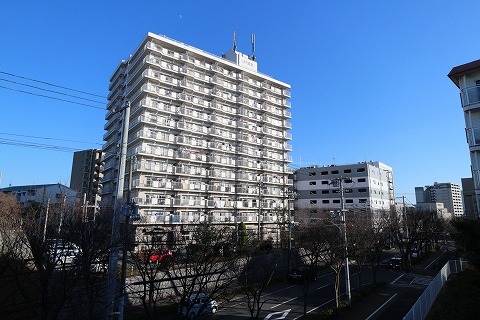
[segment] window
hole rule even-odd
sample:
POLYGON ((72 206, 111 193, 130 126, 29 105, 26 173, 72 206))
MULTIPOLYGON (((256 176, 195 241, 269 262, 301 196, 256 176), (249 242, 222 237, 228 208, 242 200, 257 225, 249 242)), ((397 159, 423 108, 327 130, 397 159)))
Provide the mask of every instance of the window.
POLYGON ((367 201, 367 199, 359 199, 359 203, 366 203, 367 201))
POLYGON ((329 182, 328 180, 323 180, 322 183, 322 185, 326 185, 330 183, 329 182))
POLYGON ((309 185, 316 185, 316 181, 310 181, 309 185))
POLYGON ((366 182, 366 178, 358 178, 358 180, 356 180, 360 183, 361 182, 366 182))
POLYGON ((340 193, 340 190, 332 190, 332 193, 336 194, 340 193))
POLYGON ((310 200, 310 204, 317 204, 317 200, 310 200))
POLYGON ((366 193, 367 192, 366 188, 361 188, 357 190, 359 191, 358 192, 362 193, 366 193))
POLYGON ((344 189, 344 193, 352 193, 352 189, 344 189))
POLYGON ((336 199, 337 200, 333 200, 333 203, 338 204, 340 203, 340 200, 336 199))
POLYGON ((340 172, 337 170, 332 170, 331 173, 333 174, 337 174, 340 172))
POLYGON ((357 168, 357 172, 365 172, 365 168, 357 168))
POLYGON ((322 190, 322 194, 329 194, 329 190, 322 190))
POLYGON ((314 209, 310 210, 310 213, 318 213, 317 210, 318 209, 314 209))
POLYGON ((323 171, 322 170, 321 175, 327 175, 328 173, 328 171, 323 171))
POLYGON ((316 172, 309 172, 309 176, 315 176, 316 174, 316 172))
POLYGON ((329 204, 329 200, 322 200, 322 203, 325 204, 329 204))
POLYGON ((345 202, 348 203, 353 203, 353 199, 346 199, 345 202))
POLYGON ((352 183, 353 182, 352 179, 348 178, 344 180, 346 184, 347 183, 352 183))
POLYGON ((314 195, 317 194, 317 191, 310 191, 310 194, 314 195))
POLYGON ((351 173, 351 169, 346 169, 345 168, 344 173, 351 173))

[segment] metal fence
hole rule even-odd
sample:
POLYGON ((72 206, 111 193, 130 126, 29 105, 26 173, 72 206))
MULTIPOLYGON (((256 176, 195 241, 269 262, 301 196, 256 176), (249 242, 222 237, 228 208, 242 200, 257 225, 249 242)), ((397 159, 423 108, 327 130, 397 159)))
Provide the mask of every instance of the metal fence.
POLYGON ((463 260, 449 260, 445 265, 431 282, 423 293, 402 320, 422 320, 426 318, 429 311, 434 302, 443 286, 449 277, 453 273, 458 273, 464 270, 467 266, 468 262, 463 260))

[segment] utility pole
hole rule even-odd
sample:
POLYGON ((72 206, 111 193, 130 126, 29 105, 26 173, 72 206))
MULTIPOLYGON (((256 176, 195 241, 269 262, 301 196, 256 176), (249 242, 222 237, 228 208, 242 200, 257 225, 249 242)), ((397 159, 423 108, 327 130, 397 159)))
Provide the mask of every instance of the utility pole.
POLYGON ((288 238, 289 236, 288 243, 288 272, 290 272, 291 266, 291 258, 292 238, 292 223, 293 225, 291 210, 291 206, 290 201, 294 201, 296 199, 296 195, 297 195, 294 191, 290 191, 289 190, 287 199, 288 211, 288 238))
POLYGON ((349 305, 351 305, 351 295, 350 278, 349 265, 348 250, 347 233, 346 212, 344 198, 344 191, 343 180, 348 179, 344 177, 340 177, 332 181, 339 183, 341 203, 341 211, 340 215, 343 226, 344 243, 345 261, 346 289, 348 297, 349 305))
POLYGON ((50 197, 49 199, 48 197, 47 202, 45 217, 44 225, 43 236, 43 243, 45 243, 46 239, 47 228, 49 213, 50 197))
POLYGON ((263 179, 263 174, 259 174, 258 176, 257 174, 258 179, 257 183, 258 191, 258 219, 257 217, 258 224, 258 228, 257 233, 259 242, 261 239, 261 224, 260 220, 262 216, 262 198, 263 184, 264 186, 263 179))
POLYGON ((130 223, 130 219, 133 207, 133 204, 131 198, 132 176, 133 167, 136 160, 135 156, 130 159, 129 177, 128 186, 127 201, 126 205, 123 209, 123 213, 125 216, 125 237, 123 245, 122 257, 121 280, 120 296, 119 300, 118 311, 118 320, 123 320, 124 316, 125 287, 126 277, 126 270, 127 262, 128 248, 130 233, 129 235, 130 223))
POLYGON ((122 212, 123 193, 126 167, 126 159, 128 136, 128 132, 130 113, 130 102, 126 100, 123 110, 123 124, 121 137, 120 157, 117 184, 117 192, 115 202, 115 206, 112 227, 112 232, 110 246, 107 289, 106 294, 106 303, 107 319, 113 319, 116 299, 116 280, 118 257, 120 234, 120 220, 122 212))

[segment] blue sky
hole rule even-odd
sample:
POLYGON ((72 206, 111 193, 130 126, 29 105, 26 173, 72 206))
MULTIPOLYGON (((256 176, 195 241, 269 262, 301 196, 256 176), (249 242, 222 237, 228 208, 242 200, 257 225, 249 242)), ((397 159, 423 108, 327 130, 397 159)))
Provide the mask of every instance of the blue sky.
MULTIPOLYGON (((16 84, 11 81, 40 85, 5 73, 18 75, 104 96, 108 94, 109 79, 119 62, 128 58, 148 32, 158 33, 218 55, 231 48, 233 31, 237 32, 237 49, 250 54, 250 34, 256 34, 256 54, 259 71, 291 85, 293 166, 344 164, 363 161, 382 161, 393 168, 396 196, 405 196, 414 203, 414 187, 431 184, 436 181, 460 183, 460 178, 470 176, 470 163, 458 90, 447 76, 452 67, 480 58, 478 33, 480 21, 471 14, 480 11, 480 1, 468 1, 260 1, 14 1, 0 0, 0 73, 0 170, 2 174, 0 186, 49 183, 69 183, 73 153, 18 146, 18 140, 36 144, 40 143, 78 149, 99 148, 102 141, 105 112, 97 102, 81 102, 98 107, 93 108, 40 97, 1 87, 40 93, 37 89, 16 84)), ((106 98, 87 96, 105 103, 106 98)), ((59 96, 63 99, 81 101, 77 99, 59 96)))

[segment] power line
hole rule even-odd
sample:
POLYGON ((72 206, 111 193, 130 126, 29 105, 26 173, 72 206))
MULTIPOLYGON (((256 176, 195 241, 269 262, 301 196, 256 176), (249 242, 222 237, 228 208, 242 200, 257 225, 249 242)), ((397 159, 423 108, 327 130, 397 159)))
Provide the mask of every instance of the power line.
MULTIPOLYGON (((79 151, 83 151, 84 149, 77 148, 64 146, 60 146, 30 142, 26 141, 10 139, 6 139, 0 138, 0 145, 8 145, 20 147, 26 147, 30 148, 47 150, 51 151, 66 152, 70 152, 68 153, 79 151)), ((115 153, 102 151, 106 154, 115 155, 117 154, 115 153)))
POLYGON ((53 90, 46 89, 39 87, 31 85, 25 84, 18 82, 2 78, 0 78, 1 81, 9 82, 11 83, 29 87, 32 88, 45 91, 54 93, 62 95, 79 99, 92 102, 101 104, 105 105, 106 103, 99 101, 91 99, 85 98, 78 96, 68 94, 53 90))
POLYGON ((44 144, 32 143, 24 141, 18 140, 4 139, 0 139, 0 144, 16 146, 33 148, 40 149, 56 151, 65 152, 71 152, 80 151, 81 149, 74 148, 68 147, 57 146, 44 144))
POLYGON ((102 145, 102 143, 97 143, 82 141, 74 140, 62 139, 47 137, 43 137, 27 135, 16 134, 12 133, 8 133, 0 132, 0 135, 5 135, 21 137, 33 138, 40 139, 49 140, 53 140, 69 142, 81 143, 88 144, 102 145))
POLYGON ((98 97, 103 98, 107 98, 107 97, 79 90, 66 87, 50 83, 22 76, 11 73, 0 71, 0 74, 3 74, 27 80, 44 84, 55 87, 84 94, 98 97))
POLYGON ((6 89, 8 90, 15 91, 23 93, 41 97, 47 98, 60 101, 69 103, 74 104, 81 105, 92 108, 103 110, 105 110, 105 108, 91 105, 86 104, 69 100, 62 99, 54 97, 44 95, 26 91, 21 90, 7 87, 3 86, 0 85, 0 88, 6 89))

